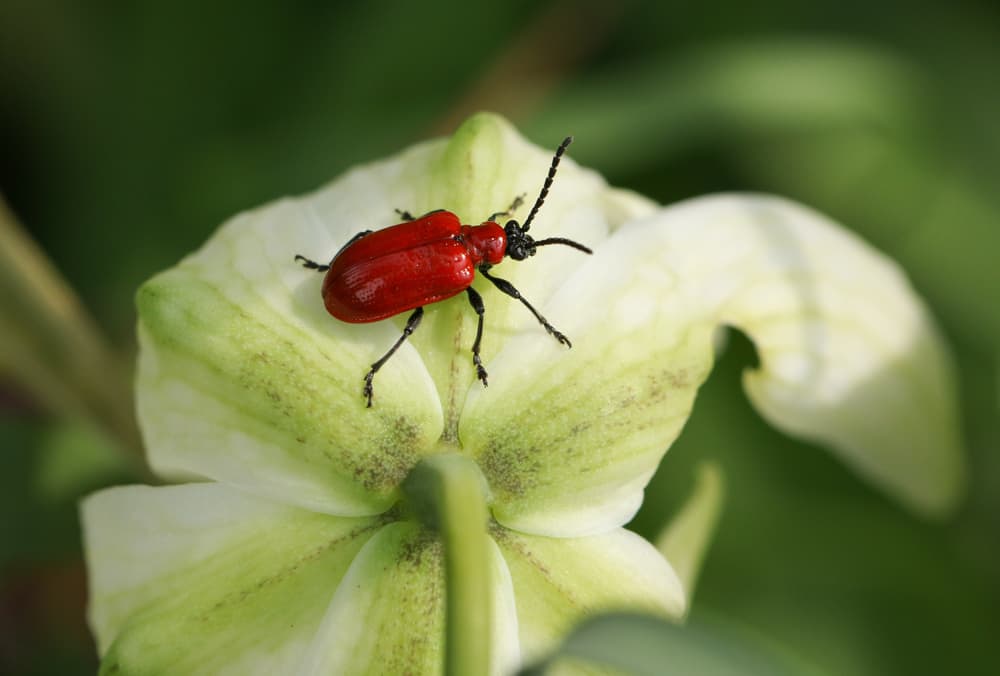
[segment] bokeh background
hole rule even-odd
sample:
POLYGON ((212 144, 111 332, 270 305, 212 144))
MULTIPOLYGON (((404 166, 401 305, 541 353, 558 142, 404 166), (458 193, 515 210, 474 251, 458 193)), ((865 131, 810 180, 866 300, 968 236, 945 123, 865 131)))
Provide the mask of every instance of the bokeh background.
MULTIPOLYGON (((75 503, 90 490, 142 477, 129 457, 137 450, 126 388, 134 350, 132 294, 140 282, 195 248, 228 216, 277 197, 312 190, 348 167, 452 130, 470 112, 487 108, 507 114, 533 141, 551 148, 569 132, 578 137, 571 154, 616 184, 637 189, 665 203, 718 190, 757 190, 783 194, 827 212, 900 262, 932 308, 956 354, 970 476, 968 496, 952 520, 923 522, 866 485, 823 450, 784 437, 766 426, 741 395, 739 377, 756 359, 750 342, 736 334, 702 393, 684 435, 668 454, 633 528, 652 536, 690 491, 697 462, 715 458, 727 475, 727 504, 697 592, 692 623, 720 618, 828 674, 996 674, 1000 622, 1000 372, 997 360, 1000 328, 1000 5, 991 0, 924 3, 900 0, 679 3, 649 1, 457 3, 438 0, 262 2, 227 0, 209 3, 46 0, 0 0, 0 188, 13 212, 80 298, 105 343, 74 329, 20 343, 56 351, 81 340, 102 380, 89 395, 82 376, 55 357, 32 376, 10 342, 0 362, 0 668, 2 674, 92 674, 97 662, 84 621, 85 587, 75 503)), ((33 297, 8 278, 0 300, 4 338, 52 327, 32 320, 33 297)), ((4 267, 30 257, 5 240, 4 267)))

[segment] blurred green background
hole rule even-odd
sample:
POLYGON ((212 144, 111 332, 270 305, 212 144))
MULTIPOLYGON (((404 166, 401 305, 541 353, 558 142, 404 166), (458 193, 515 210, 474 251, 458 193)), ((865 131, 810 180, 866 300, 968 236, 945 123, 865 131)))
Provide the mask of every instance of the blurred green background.
MULTIPOLYGON (((449 132, 469 112, 487 108, 506 114, 530 138, 546 148, 575 133, 573 156, 618 183, 666 202, 718 190, 757 190, 784 194, 828 213, 901 262, 941 323, 957 357, 970 471, 969 495, 952 521, 921 522, 863 483, 822 450, 786 438, 766 426, 741 395, 738 374, 755 360, 752 344, 736 335, 699 398, 693 419, 662 465, 633 528, 652 536, 686 496, 698 460, 717 458, 728 479, 727 505, 697 592, 692 621, 720 617, 832 674, 995 674, 1000 630, 1000 367, 1000 272, 1000 5, 990 0, 938 3, 769 0, 757 3, 581 2, 222 2, 218 3, 0 0, 0 187, 13 212, 70 283, 127 370, 134 354, 132 293, 140 282, 198 246, 226 216, 280 196, 311 190, 353 164, 391 153, 421 139, 449 132)), ((85 588, 74 503, 95 488, 136 478, 120 451, 131 444, 128 423, 96 425, 86 415, 100 406, 54 405, 41 386, 22 383, 13 351, 0 362, 0 674, 87 674, 97 665, 84 620, 85 588)), ((6 324, 18 322, 20 309, 10 297, 0 300, 6 324)))

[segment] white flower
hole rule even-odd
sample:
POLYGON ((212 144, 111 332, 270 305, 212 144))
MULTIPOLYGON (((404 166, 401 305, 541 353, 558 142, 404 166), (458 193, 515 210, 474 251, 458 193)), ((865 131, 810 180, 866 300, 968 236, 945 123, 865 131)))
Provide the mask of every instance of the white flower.
POLYGON ((746 373, 745 388, 763 415, 783 430, 825 443, 863 474, 921 513, 944 514, 960 494, 962 475, 950 363, 927 313, 895 265, 821 215, 783 199, 753 195, 711 196, 664 208, 630 192, 608 188, 600 176, 565 159, 531 234, 569 237, 595 249, 589 257, 567 247, 548 247, 523 263, 507 260, 493 271, 513 283, 574 344, 571 350, 551 339, 522 305, 477 279, 487 310, 482 356, 491 376, 488 389, 477 381, 470 354, 477 321, 464 295, 427 307, 422 325, 377 375, 373 409, 361 397, 362 375, 397 338, 404 318, 357 326, 328 316, 319 295, 322 277, 294 263, 295 254, 326 260, 357 232, 393 224, 397 207, 417 214, 444 207, 474 225, 526 193, 523 220, 550 162, 551 152, 529 144, 504 120, 485 113, 472 118, 450 139, 420 144, 388 160, 357 168, 310 196, 276 202, 232 219, 200 250, 140 289, 139 414, 152 466, 164 475, 201 481, 177 486, 112 488, 89 498, 82 509, 91 582, 91 621, 107 673, 249 674, 436 673, 442 667, 444 604, 441 543, 401 499, 401 484, 423 457, 448 454, 472 459, 481 475, 490 512, 493 670, 504 670, 549 648, 583 615, 605 608, 633 608, 680 618, 687 602, 674 570, 653 546, 623 528, 642 502, 644 487, 689 415, 697 389, 713 365, 713 334, 720 323, 739 327, 756 343, 762 366, 746 373))

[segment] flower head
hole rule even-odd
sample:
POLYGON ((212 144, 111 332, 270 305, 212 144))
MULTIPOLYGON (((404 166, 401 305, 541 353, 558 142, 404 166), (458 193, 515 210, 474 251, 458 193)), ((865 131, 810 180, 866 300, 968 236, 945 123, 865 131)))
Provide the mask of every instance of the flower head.
POLYGON ((482 355, 491 376, 488 389, 479 384, 470 354, 477 320, 463 295, 428 306, 420 327, 378 374, 375 406, 366 410, 361 377, 398 336, 403 318, 369 324, 343 324, 326 313, 320 297, 321 277, 293 263, 296 253, 327 260, 357 232, 393 224, 397 208, 416 214, 444 207, 473 225, 507 206, 517 194, 535 195, 552 157, 493 114, 471 117, 452 138, 420 144, 388 160, 354 169, 315 193, 235 216, 198 251, 139 290, 139 414, 152 466, 166 476, 200 480, 180 486, 114 488, 88 498, 83 511, 92 589, 91 621, 106 665, 173 673, 288 673, 433 672, 441 668, 444 603, 441 542, 414 513, 403 484, 417 466, 434 457, 461 457, 473 466, 490 514, 489 570, 494 670, 503 670, 548 648, 580 616, 603 608, 634 608, 681 617, 687 601, 677 574, 652 545, 622 528, 640 506, 645 485, 685 421, 713 360, 713 336, 720 323, 739 327, 756 343, 762 366, 747 373, 744 387, 764 416, 783 429, 830 445, 858 470, 915 509, 935 515, 950 508, 960 491, 961 473, 949 363, 929 317, 895 266, 851 235, 805 207, 766 196, 732 195, 702 198, 664 209, 633 193, 609 188, 599 176, 567 159, 531 231, 536 238, 564 235, 594 248, 591 258, 565 247, 548 247, 523 263, 505 261, 495 269, 574 342, 571 350, 549 338, 522 305, 477 279, 486 310, 482 355))

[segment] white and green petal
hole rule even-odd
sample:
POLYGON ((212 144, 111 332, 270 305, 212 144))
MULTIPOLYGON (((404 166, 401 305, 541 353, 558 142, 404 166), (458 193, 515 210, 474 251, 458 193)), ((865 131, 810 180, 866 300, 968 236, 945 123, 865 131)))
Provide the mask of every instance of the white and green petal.
POLYGON ((215 482, 156 488, 135 486, 109 489, 86 499, 82 511, 90 586, 90 621, 103 658, 102 673, 247 674, 296 673, 296 667, 310 646, 335 590, 363 546, 385 525, 382 517, 342 518, 265 501, 215 482))
POLYGON ((618 228, 558 289, 543 312, 575 341, 572 351, 561 351, 527 333, 512 336, 488 365, 494 377, 489 390, 472 389, 461 422, 461 439, 481 463, 495 493, 494 515, 508 527, 535 533, 566 536, 593 533, 625 522, 641 502, 643 487, 686 420, 698 388, 712 367, 715 332, 720 325, 737 326, 757 344, 761 368, 747 373, 745 384, 752 401, 772 423, 795 434, 829 444, 850 464, 911 507, 925 514, 941 514, 953 507, 961 491, 963 467, 952 372, 945 347, 926 310, 895 265, 854 236, 809 209, 779 198, 750 195, 721 195, 693 200, 661 210, 618 228))
POLYGON ((576 538, 553 538, 525 534, 499 528, 494 530, 494 536, 503 555, 510 573, 518 615, 521 652, 524 659, 530 662, 554 647, 567 631, 586 616, 603 611, 631 609, 675 619, 684 616, 686 600, 682 585, 670 565, 650 543, 630 531, 618 529, 599 535, 576 538))
MULTIPOLYGON (((414 523, 398 522, 383 529, 365 545, 338 589, 324 620, 297 674, 310 675, 346 674, 439 673, 444 659, 445 585, 442 545, 433 534, 414 523)), ((493 630, 489 637, 475 637, 491 644, 493 674, 510 674, 519 664, 517 622, 509 573, 495 546, 491 545, 493 570, 485 571, 498 582, 493 585, 493 630)))

